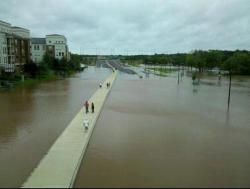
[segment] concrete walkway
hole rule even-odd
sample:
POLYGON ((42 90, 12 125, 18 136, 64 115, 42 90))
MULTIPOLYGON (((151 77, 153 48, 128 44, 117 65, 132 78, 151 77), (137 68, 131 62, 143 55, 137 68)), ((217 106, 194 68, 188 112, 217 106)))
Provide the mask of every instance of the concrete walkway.
POLYGON ((96 122, 101 111, 103 105, 111 89, 113 83, 116 77, 118 72, 114 71, 106 80, 103 84, 103 87, 98 89, 93 96, 89 99, 89 103, 94 102, 95 106, 95 113, 85 113, 85 108, 82 108, 80 111, 63 132, 56 141, 42 160, 38 166, 33 172, 26 182, 21 186, 25 188, 36 187, 51 187, 68 188, 73 187, 74 182, 83 157, 85 153, 87 146, 94 128, 96 122), (83 119, 86 118, 89 120, 89 129, 85 131, 83 124, 83 119), (107 89, 106 84, 107 82, 111 82, 111 85, 109 89, 107 89))

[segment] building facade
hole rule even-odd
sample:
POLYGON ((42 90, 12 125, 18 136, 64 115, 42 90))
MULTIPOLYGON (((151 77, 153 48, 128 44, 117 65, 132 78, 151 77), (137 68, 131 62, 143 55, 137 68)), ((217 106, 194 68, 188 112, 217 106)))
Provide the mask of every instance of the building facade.
POLYGON ((18 69, 23 65, 29 62, 30 60, 30 52, 29 48, 30 40, 30 31, 24 28, 18 27, 12 27, 11 24, 1 21, 0 22, 0 61, 1 67, 4 67, 6 72, 9 70, 5 68, 12 68, 13 71, 13 66, 18 69))
POLYGON ((34 62, 39 63, 43 60, 43 56, 44 56, 46 52, 50 54, 50 56, 59 60, 63 58, 69 61, 70 59, 70 54, 68 50, 67 40, 65 36, 56 34, 48 35, 44 38, 30 38, 30 30, 20 27, 14 27, 9 23, 0 20, 0 67, 5 69, 6 73, 9 70, 6 68, 12 68, 10 69, 13 73, 13 67, 18 70, 23 65, 30 62, 31 59, 34 62))
POLYGON ((8 64, 8 59, 7 42, 7 36, 10 32, 10 30, 11 24, 4 22, 0 20, 0 64, 8 64))
POLYGON ((68 51, 67 40, 65 36, 56 34, 51 34, 53 35, 46 35, 46 45, 47 43, 49 53, 55 58, 61 60, 63 58, 69 59, 67 58, 68 54, 68 51))
POLYGON ((30 46, 31 56, 32 61, 36 63, 40 63, 43 59, 43 57, 46 52, 46 42, 45 38, 31 38, 31 42, 30 46))
POLYGON ((13 27, 11 28, 12 34, 12 45, 10 45, 10 49, 9 54, 14 54, 14 61, 11 63, 13 63, 17 66, 21 66, 25 64, 30 62, 30 31, 24 28, 18 27, 13 27))
POLYGON ((31 57, 34 62, 39 63, 41 62, 43 57, 46 52, 52 57, 56 59, 60 60, 63 58, 67 59, 69 62, 70 58, 70 55, 68 49, 67 40, 65 36, 56 34, 51 34, 53 35, 46 35, 46 38, 33 38, 32 37, 30 46, 31 52, 31 57))

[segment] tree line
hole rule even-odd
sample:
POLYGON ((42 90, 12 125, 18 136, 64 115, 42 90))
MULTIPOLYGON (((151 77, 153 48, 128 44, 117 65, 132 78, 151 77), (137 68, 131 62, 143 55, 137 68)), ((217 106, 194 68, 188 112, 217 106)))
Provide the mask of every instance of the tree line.
POLYGON ((123 56, 124 59, 129 61, 138 60, 143 60, 144 64, 160 65, 171 64, 177 66, 186 66, 191 68, 195 68, 202 72, 216 68, 221 70, 225 70, 231 73, 245 75, 250 75, 250 52, 245 50, 228 51, 216 50, 210 50, 206 51, 202 50, 195 50, 194 52, 188 53, 165 54, 143 55, 127 56, 123 56))
POLYGON ((55 59, 57 58, 51 57, 47 52, 44 56, 42 61, 38 64, 34 63, 32 60, 28 63, 23 65, 23 69, 22 67, 23 72, 27 77, 34 78, 40 78, 47 75, 52 73, 53 74, 61 76, 65 76, 77 71, 81 71, 80 70, 81 57, 77 55, 72 54, 71 57, 70 61, 66 61, 68 60, 65 58, 60 59, 62 60, 55 59))

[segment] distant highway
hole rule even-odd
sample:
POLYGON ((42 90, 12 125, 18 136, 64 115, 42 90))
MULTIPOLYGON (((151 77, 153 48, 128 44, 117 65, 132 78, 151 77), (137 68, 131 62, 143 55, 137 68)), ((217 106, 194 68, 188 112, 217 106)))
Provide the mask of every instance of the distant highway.
POLYGON ((116 69, 122 72, 130 74, 137 74, 134 70, 130 69, 123 65, 119 59, 114 59, 116 60, 112 59, 114 60, 97 60, 96 64, 99 68, 100 66, 104 67, 109 68, 109 67, 108 63, 109 64, 116 69))

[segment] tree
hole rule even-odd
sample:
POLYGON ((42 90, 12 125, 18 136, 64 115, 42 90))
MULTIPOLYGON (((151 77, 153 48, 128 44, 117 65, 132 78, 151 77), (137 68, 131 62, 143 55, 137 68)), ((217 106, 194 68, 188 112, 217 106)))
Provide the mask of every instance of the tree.
POLYGON ((39 71, 39 69, 37 65, 36 63, 35 65, 35 63, 31 61, 30 63, 24 64, 23 69, 24 73, 27 74, 33 78, 35 78, 39 71))
POLYGON ((195 59, 193 55, 194 54, 188 54, 186 57, 186 63, 189 68, 190 66, 192 71, 192 67, 195 67, 195 59))
POLYGON ((248 61, 247 60, 248 58, 246 54, 240 53, 235 53, 235 54, 226 60, 223 64, 223 68, 231 73, 236 74, 236 73, 240 73, 241 68, 242 64, 243 64, 248 61))

